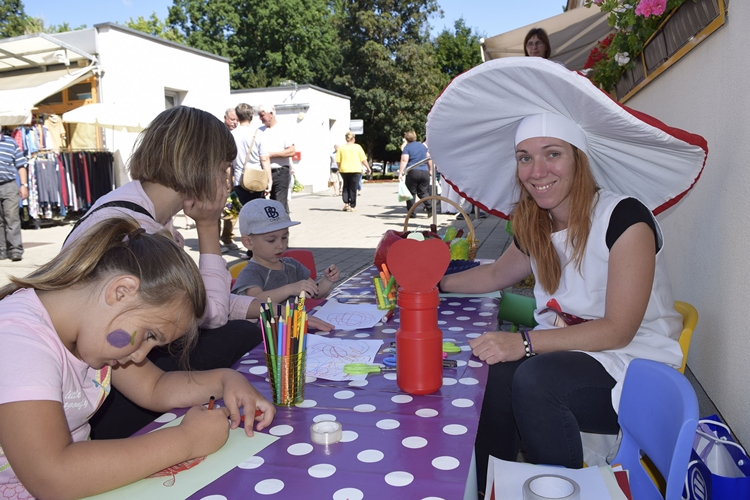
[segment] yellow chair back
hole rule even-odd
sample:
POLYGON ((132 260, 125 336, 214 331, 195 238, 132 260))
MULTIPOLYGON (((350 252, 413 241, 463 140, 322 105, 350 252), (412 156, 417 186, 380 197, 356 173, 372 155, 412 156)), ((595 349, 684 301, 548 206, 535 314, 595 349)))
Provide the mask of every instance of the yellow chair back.
POLYGON ((680 301, 675 301, 675 308, 683 317, 683 329, 679 338, 679 342, 683 355, 683 361, 679 371, 684 374, 690 346, 690 344, 693 332, 698 322, 698 313, 694 306, 688 303, 680 301))
POLYGON ((247 264, 248 261, 243 261, 238 263, 237 263, 229 267, 229 271, 232 278, 236 280, 239 275, 239 274, 242 270, 247 264))

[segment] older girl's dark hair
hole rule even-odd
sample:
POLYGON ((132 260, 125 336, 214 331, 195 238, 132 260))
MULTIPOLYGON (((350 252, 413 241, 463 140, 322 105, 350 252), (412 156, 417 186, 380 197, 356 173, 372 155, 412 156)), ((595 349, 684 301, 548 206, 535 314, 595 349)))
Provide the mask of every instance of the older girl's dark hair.
POLYGON ((197 326, 207 307, 206 293, 202 278, 197 266, 191 257, 166 234, 147 234, 134 219, 127 217, 116 217, 99 222, 50 261, 23 278, 10 277, 11 283, 0 289, 0 300, 21 288, 49 291, 65 290, 72 287, 96 283, 110 276, 125 274, 135 276, 140 282, 138 293, 144 306, 162 307, 180 311, 192 318, 191 326, 182 338, 184 363, 191 347, 197 339, 197 326))
POLYGON ((237 155, 237 148, 233 137, 224 123, 211 114, 199 109, 183 106, 177 106, 161 112, 138 137, 135 149, 130 159, 129 169, 132 179, 161 184, 189 197, 204 200, 213 200, 217 193, 216 184, 218 176, 226 172, 226 162, 233 162, 237 155))
POLYGON ((524 45, 524 52, 525 56, 529 56, 526 45, 531 38, 535 36, 544 43, 546 48, 544 54, 543 58, 549 59, 551 55, 551 47, 547 33, 541 28, 532 28, 525 37, 523 45, 524 45))

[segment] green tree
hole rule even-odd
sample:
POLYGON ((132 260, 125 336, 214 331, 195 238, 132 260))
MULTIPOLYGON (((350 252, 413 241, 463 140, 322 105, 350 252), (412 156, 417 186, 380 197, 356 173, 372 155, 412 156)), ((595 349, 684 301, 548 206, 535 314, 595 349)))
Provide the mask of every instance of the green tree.
POLYGON ((176 29, 167 25, 166 22, 162 21, 157 17, 156 12, 152 12, 151 16, 147 19, 140 15, 137 19, 130 18, 125 24, 127 27, 165 39, 177 43, 185 43, 185 37, 176 29))
POLYGON ((434 43, 435 47, 436 61, 442 72, 448 75, 451 79, 468 70, 482 63, 479 40, 482 35, 473 32, 472 28, 467 27, 463 18, 459 18, 454 24, 454 32, 450 31, 446 28, 437 36, 434 43))
POLYGON ((8 38, 18 36, 25 34, 26 22, 27 17, 22 0, 0 0, 0 38, 8 38))
POLYGON ((369 157, 384 151, 397 151, 406 130, 413 129, 423 138, 427 113, 447 80, 439 71, 429 37, 428 16, 440 11, 435 0, 339 0, 337 17, 344 61, 339 74, 333 78, 333 89, 351 97, 352 118, 364 119, 365 130, 362 140, 369 157))
POLYGON ((227 0, 175 0, 169 12, 168 24, 183 33, 188 45, 230 58, 231 86, 235 88, 270 86, 289 79, 298 83, 320 83, 331 78, 330 74, 340 62, 336 32, 331 20, 331 13, 325 0, 277 0, 270 2, 263 0, 247 0, 243 2, 234 2, 227 0))

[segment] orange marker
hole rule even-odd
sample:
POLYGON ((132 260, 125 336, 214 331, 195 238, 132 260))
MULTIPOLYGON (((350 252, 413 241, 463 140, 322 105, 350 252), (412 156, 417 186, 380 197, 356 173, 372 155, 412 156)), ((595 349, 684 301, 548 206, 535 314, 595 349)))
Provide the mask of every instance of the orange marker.
POLYGON ((213 396, 211 396, 208 405, 208 409, 213 411, 215 402, 215 397, 213 396))
MULTIPOLYGON (((257 409, 255 413, 255 417, 261 416, 263 413, 261 410, 257 409)), ((242 415, 241 417, 241 421, 244 422, 245 420, 245 415, 242 415)))

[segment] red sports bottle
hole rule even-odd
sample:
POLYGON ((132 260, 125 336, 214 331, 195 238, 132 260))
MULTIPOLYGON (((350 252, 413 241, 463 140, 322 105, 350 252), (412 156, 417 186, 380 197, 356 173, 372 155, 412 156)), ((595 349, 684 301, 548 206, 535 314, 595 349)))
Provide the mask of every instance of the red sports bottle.
POLYGON ((439 293, 437 287, 428 292, 410 292, 399 289, 397 302, 400 310, 400 327, 396 333, 397 383, 400 389, 409 394, 421 395, 436 392, 442 385, 442 333, 437 324, 438 318, 439 293))

